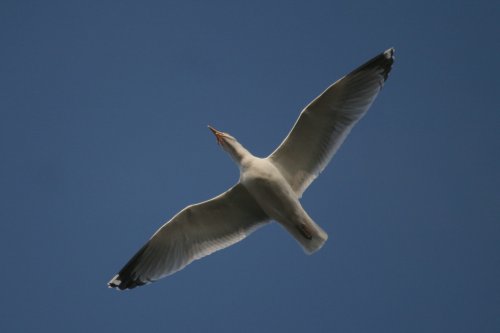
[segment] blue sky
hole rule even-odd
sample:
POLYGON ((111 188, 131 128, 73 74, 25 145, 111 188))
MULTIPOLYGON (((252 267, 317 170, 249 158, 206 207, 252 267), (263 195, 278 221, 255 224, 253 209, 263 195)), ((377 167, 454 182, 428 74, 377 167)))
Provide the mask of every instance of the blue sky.
POLYGON ((182 1, 5 1, 0 3, 0 249, 2 253, 0 324, 1 332, 134 332, 138 331, 209 332, 492 332, 500 328, 500 147, 498 5, 491 1, 182 1), (180 272, 153 285, 122 293, 106 288, 106 283, 163 222, 187 205, 218 195, 238 180, 238 170, 207 129, 207 123, 235 135, 254 155, 267 156, 288 132, 302 108, 332 82, 391 45, 396 48, 396 62, 386 85, 366 117, 358 124, 324 173, 305 193, 302 202, 311 217, 327 231, 331 238, 319 253, 308 257, 277 224, 263 228, 241 243, 196 262, 180 272))

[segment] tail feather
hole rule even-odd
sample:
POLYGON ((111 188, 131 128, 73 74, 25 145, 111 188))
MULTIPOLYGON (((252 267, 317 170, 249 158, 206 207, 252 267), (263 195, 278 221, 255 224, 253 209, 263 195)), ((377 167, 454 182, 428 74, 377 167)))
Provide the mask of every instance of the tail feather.
POLYGON ((287 224, 282 224, 301 246, 306 254, 310 255, 318 251, 324 245, 328 238, 328 234, 318 225, 310 219, 306 221, 302 222, 291 225, 287 224))

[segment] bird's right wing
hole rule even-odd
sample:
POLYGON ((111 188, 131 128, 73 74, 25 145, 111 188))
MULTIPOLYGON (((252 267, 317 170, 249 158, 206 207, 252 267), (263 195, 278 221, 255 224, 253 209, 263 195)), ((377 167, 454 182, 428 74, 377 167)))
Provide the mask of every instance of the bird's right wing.
POLYGON ((151 238, 120 271, 108 284, 111 288, 128 289, 154 281, 180 270, 193 261, 238 242, 258 228, 268 222, 268 218, 242 184, 237 184, 226 192, 208 201, 186 207, 158 230, 151 238))
POLYGON ((394 49, 391 48, 377 56, 333 84, 314 100, 303 110, 291 131, 282 143, 269 157, 282 173, 299 197, 326 166, 358 120, 365 114, 382 87, 391 69, 393 62, 394 49))

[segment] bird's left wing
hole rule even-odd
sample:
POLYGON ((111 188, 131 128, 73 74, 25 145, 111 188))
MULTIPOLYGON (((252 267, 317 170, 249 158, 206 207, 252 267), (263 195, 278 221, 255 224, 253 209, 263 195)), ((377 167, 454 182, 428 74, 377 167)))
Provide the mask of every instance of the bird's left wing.
POLYGON ((382 87, 391 69, 394 57, 394 49, 391 48, 380 54, 333 84, 305 108, 301 113, 297 121, 289 134, 281 144, 269 157, 282 173, 299 198, 305 190, 326 166, 334 154, 343 142, 356 122, 362 118, 372 103, 382 87))
POLYGON ((226 192, 208 201, 186 207, 158 230, 151 238, 132 258, 108 284, 108 286, 122 290, 129 289, 154 281, 180 270, 193 261, 201 258, 240 241, 259 227, 267 223, 268 218, 242 184, 237 184, 226 192))

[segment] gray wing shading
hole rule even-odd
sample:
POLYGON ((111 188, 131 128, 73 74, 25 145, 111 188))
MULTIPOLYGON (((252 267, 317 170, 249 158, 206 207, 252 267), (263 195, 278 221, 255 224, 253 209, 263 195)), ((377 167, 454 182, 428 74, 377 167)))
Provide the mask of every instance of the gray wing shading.
POLYGON ((268 157, 279 169, 299 197, 316 177, 321 173, 345 139, 355 124, 364 116, 382 87, 387 78, 394 60, 394 49, 391 48, 375 57, 349 74, 337 81, 316 98, 303 110, 291 131, 278 148, 268 157))
POLYGON ((226 192, 208 201, 186 207, 158 230, 151 238, 132 258, 108 284, 108 286, 122 290, 129 289, 152 282, 180 270, 193 261, 201 258, 240 241, 261 226, 268 222, 268 218, 242 184, 237 184, 226 192))

